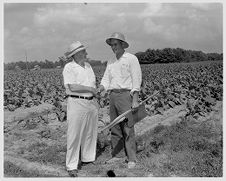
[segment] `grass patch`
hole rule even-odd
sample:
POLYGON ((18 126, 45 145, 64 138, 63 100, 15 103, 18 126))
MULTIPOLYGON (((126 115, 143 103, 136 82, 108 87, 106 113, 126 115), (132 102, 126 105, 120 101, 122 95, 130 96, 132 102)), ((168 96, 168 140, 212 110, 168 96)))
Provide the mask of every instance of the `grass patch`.
POLYGON ((154 130, 150 131, 137 141, 145 140, 145 149, 138 154, 138 158, 143 167, 152 172, 156 174, 155 176, 169 176, 173 174, 180 176, 210 177, 222 177, 223 173, 222 164, 223 166, 223 161, 222 157, 223 153, 222 127, 221 125, 213 126, 210 120, 200 124, 188 123, 190 122, 185 120, 181 122, 171 126, 166 126, 158 125, 154 130))
POLYGON ((47 144, 43 143, 37 143, 33 144, 26 150, 31 153, 25 158, 29 160, 30 161, 36 161, 40 163, 47 164, 45 163, 58 164, 62 165, 65 164, 66 152, 66 147, 63 145, 58 145, 48 146, 47 144))
POLYGON ((54 175, 50 175, 39 173, 39 171, 28 171, 24 170, 21 168, 11 163, 12 162, 5 161, 4 164, 4 176, 7 177, 54 177, 54 175))

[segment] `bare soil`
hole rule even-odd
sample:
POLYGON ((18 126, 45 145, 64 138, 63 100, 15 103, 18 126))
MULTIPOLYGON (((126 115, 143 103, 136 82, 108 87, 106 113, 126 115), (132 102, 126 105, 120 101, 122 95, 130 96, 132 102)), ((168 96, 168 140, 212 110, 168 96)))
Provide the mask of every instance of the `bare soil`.
MULTIPOLYGON (((68 177, 68 174, 65 168, 66 144, 66 139, 67 121, 59 122, 55 114, 44 115, 45 119, 36 118, 23 120, 15 118, 15 114, 19 114, 18 112, 8 112, 4 111, 4 176, 7 177, 68 177)), ((97 157, 95 165, 91 164, 81 167, 78 174, 81 177, 107 177, 107 173, 109 170, 113 170, 116 176, 127 177, 140 177, 155 176, 155 174, 146 166, 141 161, 138 161, 136 168, 131 170, 127 169, 126 161, 113 164, 105 164, 104 162, 110 155, 109 133, 105 132, 104 134, 99 134, 97 149, 97 157)), ((183 106, 176 106, 175 108, 167 110, 161 115, 148 116, 135 125, 136 139, 137 137, 139 151, 144 150, 146 140, 141 137, 146 134, 151 130, 162 125, 165 126, 175 125, 176 123, 180 122, 186 113, 186 108, 183 106)), ((193 120, 199 122, 204 122, 208 119, 212 119, 212 127, 216 126, 216 124, 222 124, 223 119, 222 106, 222 102, 217 102, 214 111, 205 117, 200 117, 199 120, 193 120)), ((100 110, 99 117, 99 128, 109 122, 108 108, 104 108, 100 110)), ((162 154, 152 158, 152 161, 157 160, 164 160, 169 159, 166 155, 162 154)), ((20 110, 20 116, 21 115, 26 114, 28 110, 20 110)), ((178 176, 174 174, 167 176, 178 176)), ((184 174, 181 172, 180 176, 184 174)))

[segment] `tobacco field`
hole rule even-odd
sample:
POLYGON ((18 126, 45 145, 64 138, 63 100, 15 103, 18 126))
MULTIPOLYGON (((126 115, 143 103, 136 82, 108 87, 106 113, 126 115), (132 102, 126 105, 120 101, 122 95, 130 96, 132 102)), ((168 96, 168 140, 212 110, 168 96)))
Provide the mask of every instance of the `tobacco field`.
MULTIPOLYGON (((186 103, 191 115, 196 116, 202 116, 211 111, 211 107, 218 101, 222 101, 223 93, 223 66, 222 62, 207 62, 203 63, 184 64, 142 65, 142 74, 143 76, 142 91, 139 98, 144 99, 158 89, 160 94, 146 103, 150 106, 147 106, 148 111, 153 114, 160 113, 177 105, 181 105, 186 103)), ((62 70, 46 70, 31 72, 25 72, 27 71, 19 72, 12 71, 4 73, 4 109, 6 110, 13 111, 20 107, 33 107, 46 102, 54 105, 58 105, 58 103, 64 101, 65 91, 63 84, 62 70)), ((105 67, 93 67, 97 78, 97 86, 99 85, 105 69, 105 67)), ((101 100, 100 105, 103 107, 108 105, 108 98, 101 100)))

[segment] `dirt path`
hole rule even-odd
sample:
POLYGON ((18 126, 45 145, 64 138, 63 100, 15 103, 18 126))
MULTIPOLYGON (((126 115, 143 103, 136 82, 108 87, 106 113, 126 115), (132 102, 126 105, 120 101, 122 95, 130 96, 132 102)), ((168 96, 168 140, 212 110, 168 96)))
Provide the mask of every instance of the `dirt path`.
MULTIPOLYGON (((4 162, 12 165, 15 167, 27 172, 33 173, 33 172, 37 173, 36 175, 56 177, 69 177, 65 169, 66 137, 65 138, 66 130, 66 122, 60 122, 54 119, 54 115, 49 115, 49 123, 41 122, 39 120, 35 120, 28 122, 22 122, 18 124, 18 122, 5 122, 4 135, 4 162)), ((152 176, 153 174, 143 168, 138 164, 136 169, 128 170, 125 162, 114 164, 104 164, 104 161, 110 156, 109 147, 106 147, 104 150, 99 149, 96 165, 89 165, 82 167, 79 173, 79 177, 100 177, 107 176, 106 174, 108 170, 114 170, 116 176, 127 177, 137 177, 152 176)), ((176 106, 175 108, 165 111, 163 115, 148 116, 135 125, 135 129, 136 137, 142 136, 146 132, 160 124, 165 125, 169 125, 174 124, 179 121, 186 113, 185 106, 176 106)), ((218 102, 215 108, 216 110, 210 113, 207 118, 219 116, 222 122, 222 102, 218 102)), ((104 124, 101 122, 109 122, 109 118, 107 114, 107 108, 100 110, 100 119, 102 120, 99 125, 104 124)), ((5 171, 5 177, 10 177, 11 174, 5 171)), ((5 113, 6 118, 8 118, 5 113)))

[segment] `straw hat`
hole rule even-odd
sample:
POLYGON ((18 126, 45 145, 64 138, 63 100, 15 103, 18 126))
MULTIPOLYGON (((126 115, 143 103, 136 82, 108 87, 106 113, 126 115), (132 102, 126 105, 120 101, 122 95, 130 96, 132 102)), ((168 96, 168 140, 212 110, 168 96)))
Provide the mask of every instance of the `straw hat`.
POLYGON ((124 49, 125 48, 128 48, 129 46, 130 45, 126 42, 125 37, 123 34, 118 32, 114 32, 111 36, 110 38, 106 39, 106 43, 111 46, 111 40, 114 39, 121 40, 123 44, 124 49))
POLYGON ((87 48, 78 41, 75 41, 77 42, 73 42, 69 47, 68 50, 65 54, 65 56, 69 58, 78 52, 87 48))

